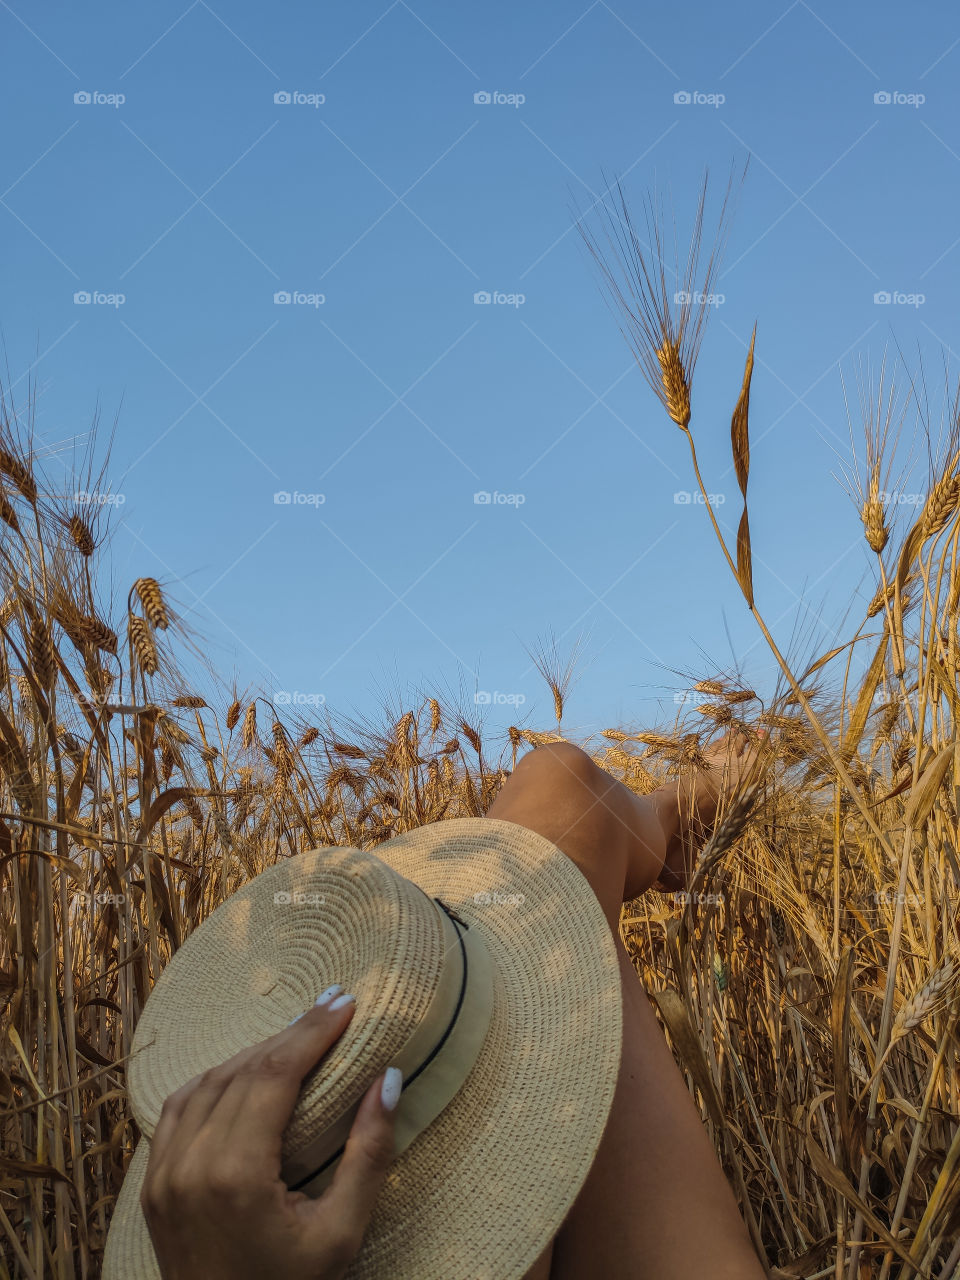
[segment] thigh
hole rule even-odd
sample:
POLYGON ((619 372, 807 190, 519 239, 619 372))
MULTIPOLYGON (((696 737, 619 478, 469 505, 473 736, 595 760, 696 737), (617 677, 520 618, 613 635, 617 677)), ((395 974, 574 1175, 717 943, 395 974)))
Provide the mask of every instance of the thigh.
POLYGON ((648 997, 619 937, 619 922, 628 858, 620 838, 627 817, 612 815, 607 792, 583 758, 565 752, 552 766, 517 770, 487 815, 524 825, 553 841, 580 868, 606 915, 617 944, 624 1015, 621 1066, 610 1116, 593 1166, 578 1197, 552 1244, 552 1258, 542 1257, 524 1280, 594 1280, 596 1276, 680 1280, 707 1275, 713 1280, 764 1280, 766 1273, 757 1258, 734 1198, 700 1117, 655 1016, 648 997))
POLYGON ((707 1275, 713 1280, 762 1280, 767 1275, 756 1256, 734 1198, 699 1115, 664 1038, 647 995, 622 945, 618 943, 624 1004, 624 1035, 620 1074, 610 1117, 596 1158, 582 1190, 555 1241, 551 1280, 593 1280, 597 1276, 614 1276, 642 1280, 686 1280, 707 1275))

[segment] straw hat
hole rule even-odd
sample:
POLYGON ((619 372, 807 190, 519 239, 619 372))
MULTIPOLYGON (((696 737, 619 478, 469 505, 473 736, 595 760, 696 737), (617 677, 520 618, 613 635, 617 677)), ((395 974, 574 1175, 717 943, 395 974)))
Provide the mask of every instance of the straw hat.
POLYGON ((103 1280, 144 1280, 160 1276, 139 1200, 153 1135, 165 1097, 199 1073, 280 1031, 334 981, 356 996, 356 1015, 303 1087, 283 1141, 283 1176, 288 1185, 317 1196, 327 1186, 361 1097, 388 1064, 403 1067, 404 1089, 397 1111, 397 1150, 360 1251, 347 1276, 375 1280, 512 1280, 528 1270, 560 1227, 594 1160, 612 1102, 621 1051, 621 993, 614 939, 598 902, 578 868, 547 839, 517 824, 497 819, 465 818, 442 821, 395 837, 370 852, 331 846, 283 860, 240 889, 187 938, 158 980, 138 1023, 127 1073, 132 1110, 142 1133, 115 1207, 106 1247, 103 1280))

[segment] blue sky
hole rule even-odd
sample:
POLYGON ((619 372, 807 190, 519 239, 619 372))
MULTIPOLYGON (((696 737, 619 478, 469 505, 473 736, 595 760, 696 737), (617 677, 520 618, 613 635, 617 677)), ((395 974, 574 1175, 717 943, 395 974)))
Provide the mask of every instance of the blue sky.
POLYGON ((648 389, 605 304, 573 220, 575 205, 595 230, 607 183, 619 176, 634 208, 653 183, 672 201, 684 240, 705 167, 712 173, 708 225, 731 168, 751 157, 694 383, 692 428, 721 523, 732 537, 740 513, 728 434, 751 328, 759 323, 752 417, 751 513, 757 604, 784 648, 799 633, 805 655, 833 647, 854 590, 871 596, 875 579, 856 510, 836 480, 851 448, 841 375, 855 404, 857 372, 901 349, 938 392, 957 340, 958 230, 960 20, 950 5, 766 3, 677 7, 574 2, 460 8, 418 0, 329 6, 184 3, 37 7, 0 3, 5 48, 0 322, 7 389, 21 403, 35 383, 37 445, 54 480, 70 485, 71 439, 113 424, 113 546, 103 590, 121 602, 136 575, 159 578, 223 679, 374 717, 384 697, 414 690, 490 695, 485 724, 551 726, 552 702, 528 654, 551 637, 582 656, 564 724, 570 734, 672 721, 686 670, 705 676, 736 663, 758 689, 770 691, 775 668, 714 543, 704 508, 674 500, 693 487, 686 444, 648 389), (512 497, 478 504, 478 492, 512 497))

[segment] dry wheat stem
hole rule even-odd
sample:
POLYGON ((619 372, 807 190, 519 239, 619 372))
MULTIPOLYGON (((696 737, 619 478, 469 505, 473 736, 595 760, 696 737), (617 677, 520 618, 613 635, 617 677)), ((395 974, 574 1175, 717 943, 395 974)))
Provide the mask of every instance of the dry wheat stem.
MULTIPOLYGON (((831 762, 868 825, 891 857, 895 856, 882 831, 876 822, 868 806, 850 777, 831 740, 823 728, 806 695, 796 680, 755 605, 747 604, 755 619, 782 672, 786 677, 794 695, 802 707, 817 737, 828 754, 831 762)), ((692 433, 686 432, 697 482, 704 499, 704 503, 723 553, 732 572, 739 583, 739 575, 718 525, 700 473, 692 433)))

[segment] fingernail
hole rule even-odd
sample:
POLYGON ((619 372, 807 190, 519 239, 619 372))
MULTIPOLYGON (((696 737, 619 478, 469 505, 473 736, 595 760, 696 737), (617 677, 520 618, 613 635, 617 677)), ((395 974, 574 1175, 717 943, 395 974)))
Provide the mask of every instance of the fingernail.
MULTIPOLYGON (((315 1001, 315 1006, 324 1006, 328 1004, 330 1000, 342 990, 341 984, 333 984, 324 991, 315 1001)), ((305 1014, 301 1013, 290 1020, 287 1026, 291 1026, 302 1018, 305 1014)))
POLYGON ((329 1006, 330 1011, 335 1011, 340 1009, 355 1001, 355 997, 349 993, 345 993, 333 1001, 329 1006))
POLYGON ((403 1080, 401 1069, 392 1066, 386 1069, 381 1088, 381 1100, 383 1108, 387 1111, 393 1111, 396 1107, 401 1095, 403 1080))

